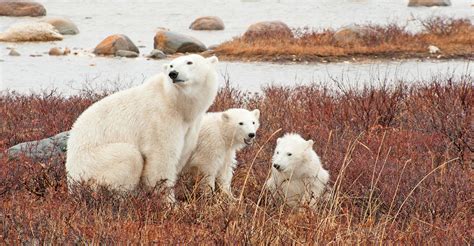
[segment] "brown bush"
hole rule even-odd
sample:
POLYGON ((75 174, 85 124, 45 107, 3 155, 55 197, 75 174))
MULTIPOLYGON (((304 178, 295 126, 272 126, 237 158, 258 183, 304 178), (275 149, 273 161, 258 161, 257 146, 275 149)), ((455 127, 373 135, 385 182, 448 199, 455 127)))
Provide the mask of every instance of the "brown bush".
MULTIPOLYGON (((162 204, 159 195, 143 189, 128 195, 115 194, 105 189, 93 191, 86 187, 79 187, 69 195, 65 180, 64 155, 45 162, 35 162, 25 157, 15 160, 0 158, 0 242, 11 244, 19 242, 34 243, 105 243, 114 244, 118 242, 206 244, 325 244, 330 242, 353 244, 398 243, 417 244, 424 243, 469 244, 472 240, 472 155, 474 90, 472 77, 435 79, 427 85, 408 86, 404 85, 335 90, 314 86, 288 87, 267 87, 258 95, 245 93, 226 86, 220 92, 211 110, 223 110, 229 107, 259 108, 262 113, 262 124, 257 143, 238 154, 239 164, 232 182, 235 194, 242 194, 242 200, 233 204, 218 196, 211 198, 195 193, 184 177, 177 187, 178 202, 172 209, 162 204), (295 210, 272 204, 266 197, 262 187, 268 173, 276 137, 291 131, 315 140, 315 149, 332 175, 331 180, 336 192, 334 200, 323 204, 315 211, 305 207, 295 210)), ((22 95, 6 91, 0 97, 1 138, 0 152, 19 142, 46 137, 69 129, 75 118, 100 96, 89 94, 70 97, 64 97, 55 92, 36 95, 22 95)))
POLYGON ((223 43, 210 52, 217 55, 222 59, 235 60, 268 61, 313 61, 322 62, 358 59, 386 59, 425 58, 433 56, 429 53, 428 46, 433 45, 438 47, 442 51, 434 56, 440 59, 461 58, 474 59, 474 27, 469 19, 450 19, 435 17, 430 19, 420 21, 423 31, 416 33, 411 33, 403 26, 391 24, 385 26, 375 25, 362 26, 371 31, 350 43, 338 43, 334 38, 335 31, 326 29, 320 31, 304 28, 294 30, 295 38, 285 37, 274 38, 270 37, 265 37, 249 41, 241 37, 223 43))

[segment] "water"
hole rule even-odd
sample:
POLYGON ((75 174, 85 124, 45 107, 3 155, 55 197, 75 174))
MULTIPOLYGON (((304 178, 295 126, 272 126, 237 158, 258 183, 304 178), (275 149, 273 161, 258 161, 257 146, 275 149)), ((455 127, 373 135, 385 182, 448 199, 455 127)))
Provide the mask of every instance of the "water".
MULTIPOLYGON (((153 38, 157 27, 163 27, 198 38, 208 46, 221 43, 243 33, 249 25, 258 21, 271 20, 282 20, 291 27, 335 28, 356 23, 367 23, 384 24, 394 22, 408 26, 412 30, 419 30, 419 22, 413 20, 413 17, 423 19, 431 16, 464 17, 474 20, 474 13, 470 0, 453 0, 451 7, 407 8, 407 1, 395 0, 328 0, 234 1, 229 0, 199 1, 180 1, 176 0, 152 1, 109 1, 86 0, 82 1, 42 1, 48 12, 48 16, 64 16, 75 22, 81 31, 80 35, 68 36, 61 42, 31 43, 0 43, 0 89, 10 89, 25 91, 56 87, 68 93, 74 93, 73 87, 77 88, 86 81, 93 80, 97 82, 111 81, 141 83, 143 78, 160 71, 163 61, 146 60, 142 57, 135 59, 104 58, 84 56, 50 57, 46 54, 52 46, 67 47, 85 54, 91 51, 102 39, 111 34, 122 33, 130 37, 140 49, 142 55, 149 53, 153 47, 153 38), (187 28, 195 18, 206 15, 216 15, 222 18, 226 26, 225 31, 194 31, 187 28), (8 47, 13 47, 23 55, 19 57, 8 57, 8 47), (31 54, 42 54, 42 57, 30 57, 31 54)), ((403 75, 410 78, 429 76, 431 72, 472 70, 472 64, 463 61, 451 62, 411 62, 395 63, 391 62, 358 64, 342 64, 282 65, 267 63, 221 63, 219 67, 220 73, 227 73, 233 83, 244 89, 257 90, 263 84, 275 83, 283 84, 307 83, 314 80, 325 81, 330 76, 353 76, 361 78, 372 76, 377 73, 386 73, 393 79, 397 76, 403 75)), ((28 17, 20 18, 0 17, 0 32, 15 22, 37 19, 28 17)))

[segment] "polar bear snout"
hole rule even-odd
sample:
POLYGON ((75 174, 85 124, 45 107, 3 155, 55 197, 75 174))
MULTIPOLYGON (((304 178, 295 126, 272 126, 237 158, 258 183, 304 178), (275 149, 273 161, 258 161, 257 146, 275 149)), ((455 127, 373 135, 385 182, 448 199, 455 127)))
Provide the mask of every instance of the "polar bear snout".
POLYGON ((276 170, 280 171, 281 166, 278 164, 273 164, 273 166, 276 170))
POLYGON ((257 135, 254 133, 250 133, 248 134, 249 138, 253 138, 257 135))
POLYGON ((171 70, 173 71, 170 71, 168 75, 172 80, 173 84, 174 83, 184 82, 184 80, 179 78, 178 75, 179 77, 179 73, 175 70, 171 70))

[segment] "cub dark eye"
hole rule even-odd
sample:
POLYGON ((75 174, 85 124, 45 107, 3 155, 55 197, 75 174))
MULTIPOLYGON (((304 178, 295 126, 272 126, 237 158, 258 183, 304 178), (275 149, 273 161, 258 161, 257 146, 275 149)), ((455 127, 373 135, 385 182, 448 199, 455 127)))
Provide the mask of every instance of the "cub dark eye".
POLYGON ((189 62, 188 60, 187 65, 192 65, 194 63, 190 61, 189 62))
POLYGON ((173 65, 170 65, 170 68, 173 68, 173 65))
POLYGON ((287 153, 288 156, 292 156, 292 153, 287 153))
POLYGON ((279 151, 275 152, 278 154, 279 154, 279 151))
POLYGON ((252 123, 255 125, 255 122, 252 123))
POLYGON ((240 122, 239 125, 244 125, 244 123, 242 122, 240 122))

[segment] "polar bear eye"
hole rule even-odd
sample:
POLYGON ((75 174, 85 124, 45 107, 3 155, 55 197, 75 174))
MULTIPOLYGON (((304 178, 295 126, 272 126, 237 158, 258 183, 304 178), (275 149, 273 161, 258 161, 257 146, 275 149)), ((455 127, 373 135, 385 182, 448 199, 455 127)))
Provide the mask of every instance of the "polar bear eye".
POLYGON ((170 68, 173 68, 173 65, 170 65, 170 68))
POLYGON ((192 65, 194 63, 192 61, 188 61, 187 64, 188 65, 192 65))
POLYGON ((255 126, 255 122, 251 122, 254 124, 255 126))
POLYGON ((278 154, 279 154, 279 151, 275 152, 278 154))
POLYGON ((244 125, 244 123, 242 122, 240 122, 239 125, 244 125))
POLYGON ((292 153, 287 153, 288 156, 292 156, 292 153))

